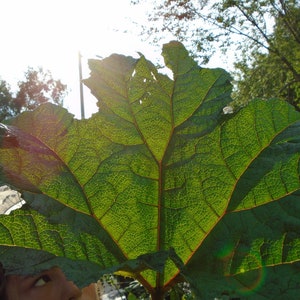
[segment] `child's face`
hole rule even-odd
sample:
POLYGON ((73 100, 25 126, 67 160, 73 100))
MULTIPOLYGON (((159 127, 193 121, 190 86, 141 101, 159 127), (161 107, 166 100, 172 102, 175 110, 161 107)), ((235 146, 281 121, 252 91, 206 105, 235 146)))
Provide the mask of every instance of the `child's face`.
POLYGON ((85 291, 82 292, 73 282, 67 280, 64 274, 60 269, 56 267, 43 272, 38 275, 34 276, 24 276, 14 275, 8 276, 6 286, 6 293, 9 300, 68 300, 72 299, 73 300, 77 299, 86 300, 96 300, 96 293, 89 288, 85 291))

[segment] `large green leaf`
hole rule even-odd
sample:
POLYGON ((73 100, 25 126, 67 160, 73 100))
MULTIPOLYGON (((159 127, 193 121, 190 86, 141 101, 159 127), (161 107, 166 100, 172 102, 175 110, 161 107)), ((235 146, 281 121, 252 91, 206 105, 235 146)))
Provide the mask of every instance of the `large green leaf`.
POLYGON ((27 257, 24 271, 38 270, 59 263, 74 281, 82 285, 87 284, 105 272, 122 270, 138 278, 156 299, 182 277, 190 282, 198 298, 213 299, 226 290, 253 299, 296 298, 299 283, 296 279, 299 271, 300 221, 299 183, 300 117, 288 104, 278 101, 255 101, 234 115, 223 115, 223 109, 230 101, 230 76, 223 69, 205 69, 198 66, 180 43, 172 42, 164 46, 163 53, 166 65, 173 73, 173 79, 158 72, 154 65, 142 56, 138 59, 115 54, 103 60, 90 60, 91 77, 84 82, 98 99, 99 112, 86 120, 77 120, 64 109, 49 104, 41 106, 33 112, 24 113, 7 125, 1 125, 2 145, 0 151, 0 161, 3 180, 25 191, 24 196, 29 207, 0 218, 0 259, 11 272, 20 272, 22 262, 14 259, 22 253, 27 257), (80 274, 82 269, 89 269, 89 276, 84 280, 80 274))

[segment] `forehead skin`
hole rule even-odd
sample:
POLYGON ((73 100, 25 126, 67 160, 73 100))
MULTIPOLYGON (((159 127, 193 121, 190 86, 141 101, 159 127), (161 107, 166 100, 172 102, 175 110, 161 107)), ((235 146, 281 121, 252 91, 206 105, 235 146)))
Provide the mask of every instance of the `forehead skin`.
POLYGON ((92 285, 84 289, 82 293, 74 283, 68 281, 62 271, 58 268, 53 268, 35 276, 22 276, 14 275, 8 276, 7 281, 6 288, 7 300, 69 300, 70 298, 74 299, 87 300, 97 300, 95 289, 92 285), (45 283, 41 285, 36 285, 37 282, 41 277, 46 279, 45 283))

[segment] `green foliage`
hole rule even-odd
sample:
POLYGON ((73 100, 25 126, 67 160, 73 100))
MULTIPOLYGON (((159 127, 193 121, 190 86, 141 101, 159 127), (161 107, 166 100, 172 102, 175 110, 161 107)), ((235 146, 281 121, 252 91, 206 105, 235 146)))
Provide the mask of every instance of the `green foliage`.
POLYGON ((7 216, 0 216, 0 256, 5 268, 11 273, 29 273, 59 264, 69 277, 81 286, 97 280, 102 274, 116 272, 137 278, 149 292, 153 299, 163 299, 165 293, 175 284, 181 281, 189 282, 197 299, 213 299, 225 292, 246 299, 297 299, 299 294, 299 250, 300 236, 299 167, 300 141, 299 137, 300 115, 289 104, 279 101, 254 101, 234 115, 223 115, 223 109, 231 100, 230 76, 222 69, 205 69, 198 66, 180 43, 172 42, 163 47, 164 61, 174 74, 172 79, 158 72, 154 65, 142 56, 138 59, 115 54, 103 60, 90 60, 91 77, 84 82, 98 99, 99 112, 86 120, 76 120, 63 108, 50 104, 39 106, 35 111, 23 113, 6 126, 1 125, 1 139, 0 160, 2 179, 22 190, 27 205, 7 216))
MULTIPOLYGON (((167 33, 186 44, 191 52, 203 65, 210 61, 211 55, 217 51, 234 56, 236 60, 233 74, 236 82, 237 82, 234 105, 244 105, 254 98, 268 99, 278 97, 293 105, 299 110, 300 82, 300 36, 299 32, 300 24, 300 4, 298 0, 269 1, 225 0, 220 1, 196 0, 177 1, 173 0, 149 0, 147 5, 152 5, 148 16, 149 22, 141 26, 142 34, 154 42, 164 39, 167 33)), ((145 1, 132 1, 136 6, 139 2, 143 6, 145 1)), ((225 55, 219 59, 227 60, 225 55)))
POLYGON ((18 89, 15 96, 12 93, 8 84, 4 81, 0 81, 0 121, 1 121, 7 118, 15 116, 24 111, 36 109, 41 104, 48 102, 51 102, 59 105, 63 105, 63 100, 67 92, 67 87, 59 80, 54 80, 50 71, 45 71, 41 68, 35 69, 29 67, 25 74, 25 79, 18 82, 18 89))
POLYGON ((235 98, 237 102, 244 104, 255 98, 267 99, 277 97, 282 99, 295 106, 296 110, 300 110, 300 35, 293 30, 300 27, 300 8, 290 8, 288 16, 281 17, 277 19, 274 28, 274 32, 270 39, 270 43, 279 50, 280 55, 274 51, 270 51, 266 53, 262 53, 253 51, 251 62, 245 52, 243 59, 239 62, 235 64, 238 81, 236 94, 235 98), (282 56, 290 63, 292 67, 282 61, 282 56))
POLYGON ((183 1, 173 0, 150 0, 146 1, 132 0, 132 5, 144 5, 147 1, 147 5, 151 7, 148 14, 149 23, 141 24, 141 34, 146 36, 155 43, 163 39, 165 35, 169 33, 174 37, 181 41, 185 41, 192 53, 204 64, 218 47, 226 52, 228 48, 232 52, 232 46, 236 45, 236 51, 240 50, 258 48, 264 48, 266 49, 274 47, 269 42, 272 35, 272 26, 273 22, 281 18, 285 24, 286 29, 293 32, 295 36, 299 35, 297 24, 292 21, 298 16, 295 9, 299 8, 299 1, 295 0, 273 1, 266 1, 262 0, 249 2, 245 0, 234 1, 230 0, 213 1, 207 0, 187 0, 183 1), (240 36, 242 39, 235 38, 240 36))
POLYGON ((9 84, 5 81, 4 80, 0 80, 0 121, 10 116, 15 114, 14 110, 13 99, 9 84))

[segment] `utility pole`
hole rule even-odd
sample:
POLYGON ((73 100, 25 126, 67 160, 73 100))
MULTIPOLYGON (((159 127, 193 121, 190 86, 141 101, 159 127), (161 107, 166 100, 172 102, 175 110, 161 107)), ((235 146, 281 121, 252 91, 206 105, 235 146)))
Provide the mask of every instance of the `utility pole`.
POLYGON ((81 115, 81 119, 83 119, 85 118, 84 105, 84 98, 83 91, 82 74, 82 66, 81 59, 82 57, 80 51, 78 53, 79 70, 79 75, 80 91, 80 99, 81 115))

